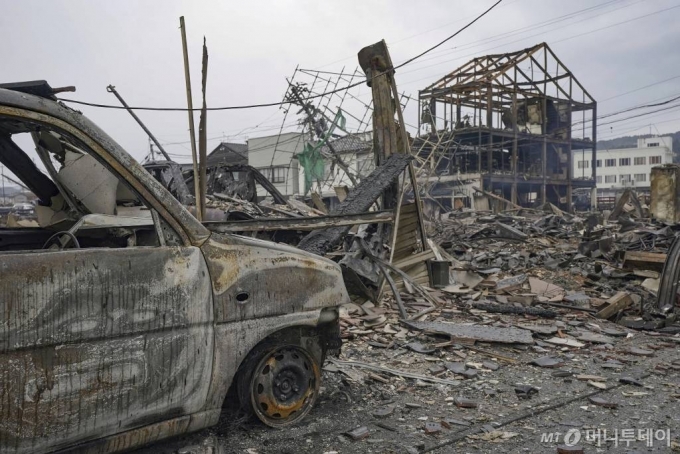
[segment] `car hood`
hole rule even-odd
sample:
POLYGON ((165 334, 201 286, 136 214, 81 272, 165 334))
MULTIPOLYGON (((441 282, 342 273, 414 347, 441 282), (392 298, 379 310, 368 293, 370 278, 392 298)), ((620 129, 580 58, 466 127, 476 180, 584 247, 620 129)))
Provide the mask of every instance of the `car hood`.
POLYGON ((341 305, 350 301, 344 282, 340 266, 335 262, 290 246, 242 236, 213 233, 201 247, 207 262, 213 285, 217 322, 232 321, 294 313, 341 305))

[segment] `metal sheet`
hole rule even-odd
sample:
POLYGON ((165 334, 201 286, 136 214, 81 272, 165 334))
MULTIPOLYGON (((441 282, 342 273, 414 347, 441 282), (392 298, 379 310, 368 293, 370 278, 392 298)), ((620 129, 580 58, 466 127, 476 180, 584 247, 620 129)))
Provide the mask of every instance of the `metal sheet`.
POLYGON ((339 266, 330 260, 284 245, 233 235, 223 235, 215 234, 202 246, 213 282, 215 301, 215 319, 218 323, 287 314, 343 304, 350 301, 343 283, 339 266))
POLYGON ((405 324, 419 330, 447 335, 454 338, 469 339, 484 342, 513 343, 530 344, 534 343, 531 332, 523 329, 472 325, 465 325, 443 322, 429 322, 407 321, 405 324))

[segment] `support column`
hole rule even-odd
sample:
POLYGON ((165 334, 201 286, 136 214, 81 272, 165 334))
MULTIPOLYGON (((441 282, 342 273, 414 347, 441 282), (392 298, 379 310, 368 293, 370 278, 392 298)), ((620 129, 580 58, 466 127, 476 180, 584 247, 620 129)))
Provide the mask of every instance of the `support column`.
POLYGON ((571 125, 571 104, 568 111, 568 117, 570 120, 570 125, 568 129, 567 136, 568 144, 566 148, 567 156, 567 195, 566 193, 567 201, 567 206, 568 212, 573 213, 574 211, 572 204, 572 194, 573 172, 573 155, 572 148, 571 125))
POLYGON ((597 210, 597 192, 596 181, 597 171, 596 167, 597 157, 597 106, 596 102, 593 102, 592 118, 592 161, 591 165, 592 169, 592 175, 594 186, 591 193, 591 210, 597 210))
POLYGON ((542 133, 543 137, 542 146, 542 175, 543 179, 541 187, 542 201, 543 204, 547 203, 547 192, 546 188, 547 182, 547 97, 543 97, 541 116, 542 114, 542 133))
POLYGON ((547 183, 547 139, 544 135, 542 145, 542 174, 543 178, 541 186, 541 199, 543 204, 547 203, 547 193, 546 189, 547 183))
POLYGON ((518 205, 517 194, 517 186, 518 174, 517 170, 518 152, 518 137, 517 114, 517 90, 515 85, 515 89, 513 93, 512 108, 513 122, 513 140, 511 162, 511 171, 513 176, 513 180, 511 190, 511 202, 518 205))
POLYGON ((454 126, 454 128, 457 128, 458 124, 458 123, 462 123, 461 114, 461 108, 460 99, 457 100, 456 109, 456 118, 454 126))

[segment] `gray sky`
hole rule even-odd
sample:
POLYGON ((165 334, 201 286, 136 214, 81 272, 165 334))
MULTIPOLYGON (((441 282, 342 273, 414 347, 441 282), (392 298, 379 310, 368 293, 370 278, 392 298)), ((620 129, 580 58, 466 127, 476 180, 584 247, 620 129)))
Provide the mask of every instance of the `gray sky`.
MULTIPOLYGON (((96 103, 117 104, 117 100, 104 89, 112 83, 131 106, 186 107, 179 16, 186 16, 195 106, 200 104, 200 68, 202 37, 206 35, 209 50, 208 105, 213 107, 279 101, 296 66, 327 71, 353 70, 357 65, 356 53, 364 46, 385 38, 395 63, 400 63, 445 38, 492 4, 493 0, 344 1, 336 2, 306 0, 253 1, 155 1, 1 0, 0 31, 3 47, 2 82, 45 79, 53 86, 75 85, 78 92, 64 96, 96 103)), ((680 93, 680 78, 627 94, 623 93, 680 75, 680 56, 676 48, 680 40, 680 0, 506 0, 468 30, 431 53, 396 72, 398 90, 417 96, 417 91, 474 57, 524 48, 545 40, 598 102, 599 115, 680 93), (588 8, 592 9, 540 28, 526 28, 588 8)), ((208 123, 209 151, 223 139, 234 142, 279 132, 284 112, 271 108, 209 113, 208 123)), ((147 138, 127 112, 74 105, 97 123, 139 160, 148 152, 147 138)), ((673 110, 604 127, 597 132, 601 138, 650 132, 662 133, 680 130, 680 112, 673 110)), ((163 143, 188 141, 187 113, 137 112, 163 143)), ((185 156, 180 162, 189 161, 189 144, 167 145, 168 152, 185 156)), ((406 108, 406 123, 417 124, 417 107, 415 101, 406 108)), ((351 91, 362 100, 371 100, 366 86, 351 91)), ((287 131, 296 129, 291 111, 287 131)))

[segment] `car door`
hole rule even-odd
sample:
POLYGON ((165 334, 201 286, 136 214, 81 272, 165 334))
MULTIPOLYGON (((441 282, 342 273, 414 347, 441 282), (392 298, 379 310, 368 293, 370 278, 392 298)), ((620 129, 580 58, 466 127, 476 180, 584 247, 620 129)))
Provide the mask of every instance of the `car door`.
POLYGON ((204 403, 212 364, 212 324, 211 293, 205 262, 198 247, 161 246, 112 249, 95 248, 58 251, 34 251, 0 254, 0 452, 38 452, 130 429, 161 420, 199 411, 204 403))
MULTIPOLYGON (((213 361, 213 322, 211 286, 205 260, 198 246, 208 231, 104 132, 80 114, 46 98, 0 89, 0 162, 39 197, 37 232, 47 236, 66 227, 69 235, 57 234, 61 248, 45 250, 39 236, 18 235, 18 240, 6 246, 4 240, 15 238, 0 233, 0 452, 46 452, 192 414, 204 409, 213 361), (29 135, 45 171, 41 171, 21 147, 21 134, 29 135), (93 232, 80 232, 88 216, 96 219, 93 232), (142 222, 130 222, 129 217, 138 217, 142 222), (67 249, 63 238, 71 239, 67 249)), ((181 423, 169 423, 113 440, 114 449, 179 432, 190 418, 181 423)))

